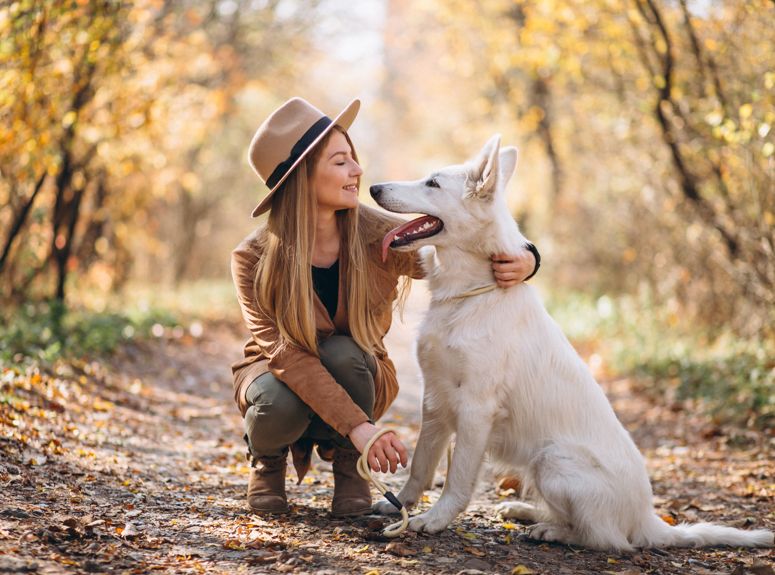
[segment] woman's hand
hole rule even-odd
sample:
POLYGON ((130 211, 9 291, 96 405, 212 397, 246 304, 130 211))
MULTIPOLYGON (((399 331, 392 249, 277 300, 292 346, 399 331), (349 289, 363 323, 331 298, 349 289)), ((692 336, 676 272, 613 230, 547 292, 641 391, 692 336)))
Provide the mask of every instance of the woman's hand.
POLYGON ((516 256, 502 253, 491 255, 493 271, 498 287, 503 288, 507 288, 518 284, 524 281, 535 269, 536 261, 534 254, 526 248, 521 253, 516 256))
MULTIPOLYGON (((377 439, 372 446, 367 459, 370 468, 376 472, 387 472, 396 473, 399 461, 403 467, 407 467, 408 459, 407 450, 394 432, 390 431, 377 439)), ((379 429, 369 422, 364 422, 353 428, 349 435, 349 438, 358 451, 362 453, 364 448, 368 442, 379 429)))

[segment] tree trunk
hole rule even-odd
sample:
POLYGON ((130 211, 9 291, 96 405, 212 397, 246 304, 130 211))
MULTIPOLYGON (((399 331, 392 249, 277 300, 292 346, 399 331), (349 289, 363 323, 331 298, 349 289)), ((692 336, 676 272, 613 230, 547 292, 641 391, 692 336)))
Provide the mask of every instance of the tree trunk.
POLYGON ((3 270, 15 240, 20 233, 24 225, 34 203, 38 195, 41 190, 46 179, 46 174, 45 170, 36 183, 32 194, 29 198, 22 206, 16 215, 11 225, 0 259, 0 273, 3 270))

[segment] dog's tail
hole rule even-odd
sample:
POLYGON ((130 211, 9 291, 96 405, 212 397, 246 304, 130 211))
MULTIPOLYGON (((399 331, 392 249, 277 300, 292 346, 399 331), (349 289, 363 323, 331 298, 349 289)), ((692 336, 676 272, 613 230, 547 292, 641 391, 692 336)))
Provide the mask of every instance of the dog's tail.
POLYGON ((636 546, 649 547, 662 547, 666 546, 687 547, 721 546, 764 547, 773 547, 773 532, 764 529, 750 530, 745 530, 709 523, 669 525, 653 513, 646 522, 640 536, 643 540, 634 542, 636 546))

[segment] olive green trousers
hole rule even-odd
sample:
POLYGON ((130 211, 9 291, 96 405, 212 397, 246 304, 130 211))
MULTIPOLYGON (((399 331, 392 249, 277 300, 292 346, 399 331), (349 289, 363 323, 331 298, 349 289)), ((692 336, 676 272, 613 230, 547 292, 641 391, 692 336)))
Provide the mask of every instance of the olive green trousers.
MULTIPOLYGON (((302 438, 331 442, 341 447, 354 448, 349 439, 342 436, 327 424, 285 384, 270 373, 265 373, 253 380, 246 390, 247 409, 244 420, 245 433, 244 438, 253 457, 283 455, 287 446, 302 438)), ((375 398, 374 381, 377 367, 375 358, 361 349, 350 336, 336 335, 327 338, 318 345, 322 364, 371 420, 375 398)))

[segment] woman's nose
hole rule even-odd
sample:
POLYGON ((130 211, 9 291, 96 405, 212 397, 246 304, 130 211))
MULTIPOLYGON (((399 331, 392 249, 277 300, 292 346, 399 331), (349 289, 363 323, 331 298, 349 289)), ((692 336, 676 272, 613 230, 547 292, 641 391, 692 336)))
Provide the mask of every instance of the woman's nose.
POLYGON ((353 167, 352 171, 352 175, 355 176, 360 176, 363 174, 363 170, 357 162, 353 162, 354 167, 353 167))

